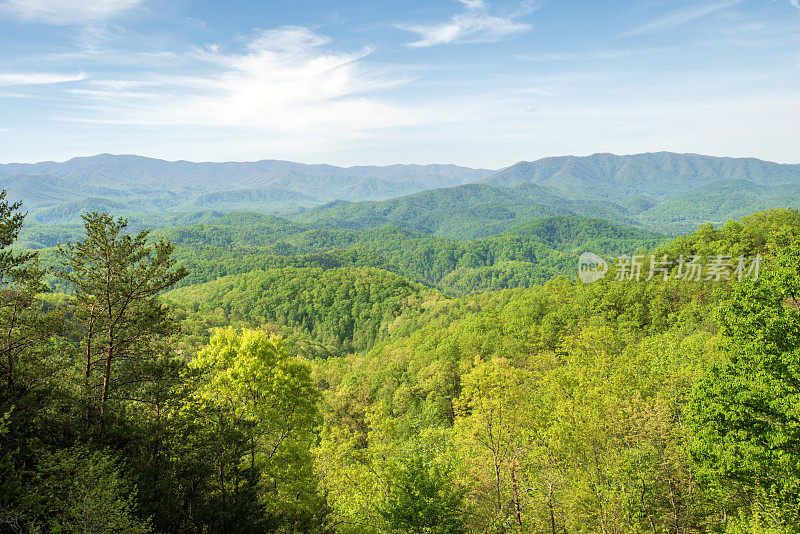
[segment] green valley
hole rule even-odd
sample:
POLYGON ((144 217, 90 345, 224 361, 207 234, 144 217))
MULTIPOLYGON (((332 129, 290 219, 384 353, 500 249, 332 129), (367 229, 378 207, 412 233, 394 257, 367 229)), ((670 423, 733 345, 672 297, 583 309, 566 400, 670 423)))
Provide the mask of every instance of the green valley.
MULTIPOLYGON (((796 424, 800 212, 790 209, 765 211, 675 237, 576 213, 609 216, 632 210, 658 218, 656 207, 629 198, 597 212, 539 185, 522 184, 510 189, 485 185, 442 189, 378 203, 336 203, 290 218, 241 210, 151 214, 130 222, 97 212, 82 215, 83 225, 27 223, 18 206, 0 197, 0 258, 3 324, 0 409, 0 518, 27 531, 214 532, 376 533, 407 532, 475 533, 646 532, 790 533, 799 520, 796 424), (600 254, 611 264, 608 275, 589 285, 577 280, 578 256, 585 252, 600 254), (687 277, 683 267, 688 260, 728 265, 725 276, 687 277), (626 276, 615 260, 641 257, 643 277, 626 276), (735 274, 736 257, 760 266, 748 279, 735 274), (671 257, 663 277, 646 271, 671 257), (520 209, 506 214, 487 197, 520 209), (532 200, 560 208, 530 208, 532 200)), ((728 210, 746 210, 747 202, 793 194, 794 185, 752 185, 732 180, 671 202, 691 219, 728 210)))

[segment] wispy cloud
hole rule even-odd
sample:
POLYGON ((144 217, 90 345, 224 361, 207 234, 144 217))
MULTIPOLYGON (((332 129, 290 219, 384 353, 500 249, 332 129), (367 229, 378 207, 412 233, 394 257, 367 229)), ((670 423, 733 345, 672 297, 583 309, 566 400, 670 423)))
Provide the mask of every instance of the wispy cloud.
POLYGON ((798 9, 800 9, 800 0, 790 0, 791 5, 798 9))
POLYGON ((58 83, 82 81, 87 78, 86 74, 82 72, 77 74, 66 74, 38 72, 0 72, 0 86, 40 85, 54 84, 58 83))
POLYGON ((143 0, 1 0, 0 5, 0 11, 4 11, 24 20, 59 25, 75 25, 95 23, 115 16, 140 5, 143 0))
POLYGON ((623 37, 632 36, 661 31, 692 22, 699 19, 741 3, 742 0, 726 0, 720 2, 701 4, 678 10, 632 30, 626 32, 621 35, 623 37))
POLYGON ((458 0, 466 7, 463 12, 455 15, 447 22, 429 25, 401 24, 396 27, 418 35, 420 39, 408 44, 412 47, 425 47, 451 43, 466 42, 487 42, 496 41, 508 36, 529 30, 531 26, 525 23, 517 22, 516 19, 535 10, 538 5, 526 2, 515 12, 506 16, 499 16, 490 14, 488 5, 481 0, 458 0))
POLYGON ((179 76, 153 75, 134 80, 94 80, 85 88, 74 89, 73 94, 90 100, 87 106, 91 109, 72 121, 174 125, 241 126, 274 132, 306 132, 318 129, 348 131, 360 131, 406 124, 413 120, 406 111, 376 98, 374 93, 404 83, 407 79, 386 70, 366 66, 362 60, 372 52, 369 48, 356 52, 339 52, 327 50, 329 39, 304 27, 284 27, 263 32, 250 41, 244 53, 225 53, 216 44, 196 49, 187 55, 195 62, 199 62, 202 72, 179 76))

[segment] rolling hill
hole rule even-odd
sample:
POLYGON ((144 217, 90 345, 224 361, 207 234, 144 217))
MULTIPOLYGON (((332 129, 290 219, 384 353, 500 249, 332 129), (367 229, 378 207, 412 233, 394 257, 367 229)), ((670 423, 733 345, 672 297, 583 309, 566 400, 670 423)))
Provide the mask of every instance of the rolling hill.
POLYGON ((106 154, 60 162, 0 165, 0 188, 9 189, 9 198, 23 201, 30 214, 29 222, 66 225, 78 223, 81 209, 110 209, 133 220, 149 221, 156 226, 170 226, 167 214, 190 219, 197 213, 220 213, 242 211, 287 216, 299 222, 328 228, 365 229, 393 225, 424 233, 461 239, 473 239, 496 234, 527 221, 546 216, 573 215, 606 219, 624 225, 634 225, 662 232, 681 233, 705 222, 719 223, 763 209, 799 207, 800 165, 779 164, 751 158, 728 158, 662 152, 630 155, 596 154, 587 157, 565 156, 518 163, 499 171, 444 165, 406 165, 339 167, 328 165, 310 165, 274 160, 251 162, 198 163, 106 154))
POLYGON ((523 184, 517 188, 496 187, 485 184, 469 184, 452 188, 438 189, 380 202, 335 202, 307 212, 295 217, 299 221, 319 226, 353 229, 364 229, 392 225, 427 234, 458 239, 475 239, 497 234, 526 221, 544 217, 560 215, 576 215, 609 219, 620 223, 633 222, 621 206, 600 200, 589 202, 567 199, 545 188, 531 184, 523 184))
POLYGON ((782 165, 759 161, 686 155, 667 154, 623 157, 606 155, 588 158, 559 158, 558 164, 553 162, 518 164, 492 177, 482 184, 472 184, 423 192, 408 196, 379 202, 336 202, 299 214, 296 219, 308 223, 347 228, 370 228, 390 224, 429 234, 462 239, 472 239, 496 234, 526 221, 545 216, 568 215, 597 218, 672 234, 688 231, 705 222, 718 224, 763 210, 800 207, 800 165, 782 165))

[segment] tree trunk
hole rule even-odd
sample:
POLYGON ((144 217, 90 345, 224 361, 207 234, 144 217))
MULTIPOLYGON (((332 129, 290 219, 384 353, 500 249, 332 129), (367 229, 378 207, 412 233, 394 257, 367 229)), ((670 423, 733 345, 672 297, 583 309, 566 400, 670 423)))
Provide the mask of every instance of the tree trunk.
POLYGON ((516 461, 512 462, 510 475, 511 479, 516 521, 519 527, 522 527, 521 512, 521 507, 519 498, 518 487, 518 483, 516 478, 515 469, 515 462, 516 461))
POLYGON ((90 426, 91 412, 91 408, 92 402, 90 401, 91 381, 91 371, 92 345, 94 321, 94 304, 91 305, 90 312, 90 316, 89 327, 87 332, 86 345, 85 374, 85 400, 86 404, 85 411, 85 433, 88 434, 90 426))
POLYGON ((552 483, 548 483, 548 492, 547 501, 549 512, 550 517, 551 527, 552 534, 556 534, 556 527, 555 523, 553 506, 552 501, 552 496, 553 490, 552 483))
MULTIPOLYGON (((497 506, 498 514, 502 514, 502 499, 501 476, 501 466, 495 458, 494 464, 495 462, 494 468, 495 472, 496 490, 497 506)), ((495 456, 496 459, 496 453, 495 456)))
POLYGON ((642 483, 642 491, 640 496, 641 506, 642 510, 646 515, 650 525, 653 534, 656 534, 656 529, 651 515, 649 510, 646 505, 645 500, 645 495, 646 491, 644 481, 642 483))
POLYGON ((108 349, 107 349, 102 388, 102 392, 100 404, 99 427, 99 436, 101 439, 104 435, 106 414, 106 405, 107 403, 111 377, 111 369, 113 357, 113 331, 109 331, 108 349))

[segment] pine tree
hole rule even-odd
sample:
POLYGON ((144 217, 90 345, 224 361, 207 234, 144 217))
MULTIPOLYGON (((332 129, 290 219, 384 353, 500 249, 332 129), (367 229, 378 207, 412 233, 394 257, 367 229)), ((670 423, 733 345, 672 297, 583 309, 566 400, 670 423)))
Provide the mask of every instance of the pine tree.
POLYGON ((0 338, 0 354, 2 354, 2 368, 8 394, 20 386, 21 376, 29 361, 22 360, 39 341, 50 334, 51 328, 40 328, 37 320, 39 315, 34 303, 34 296, 48 290, 42 280, 45 273, 39 268, 37 255, 34 251, 16 252, 11 247, 17 239, 22 226, 25 214, 18 211, 22 203, 9 204, 6 200, 6 190, 0 191, 0 316, 3 326, 0 338))
POLYGON ((152 245, 148 243, 149 230, 140 231, 134 236, 124 233, 128 223, 123 217, 116 220, 108 213, 94 213, 82 215, 87 237, 76 243, 68 243, 60 249, 62 268, 58 275, 74 287, 76 295, 76 318, 82 327, 86 405, 86 429, 91 426, 94 411, 98 418, 98 434, 101 438, 106 430, 110 401, 115 399, 124 401, 137 400, 137 388, 153 379, 147 368, 168 350, 163 341, 176 331, 177 326, 168 310, 158 298, 159 293, 173 285, 189 273, 182 267, 175 267, 176 262, 172 257, 174 246, 163 238, 152 245))

